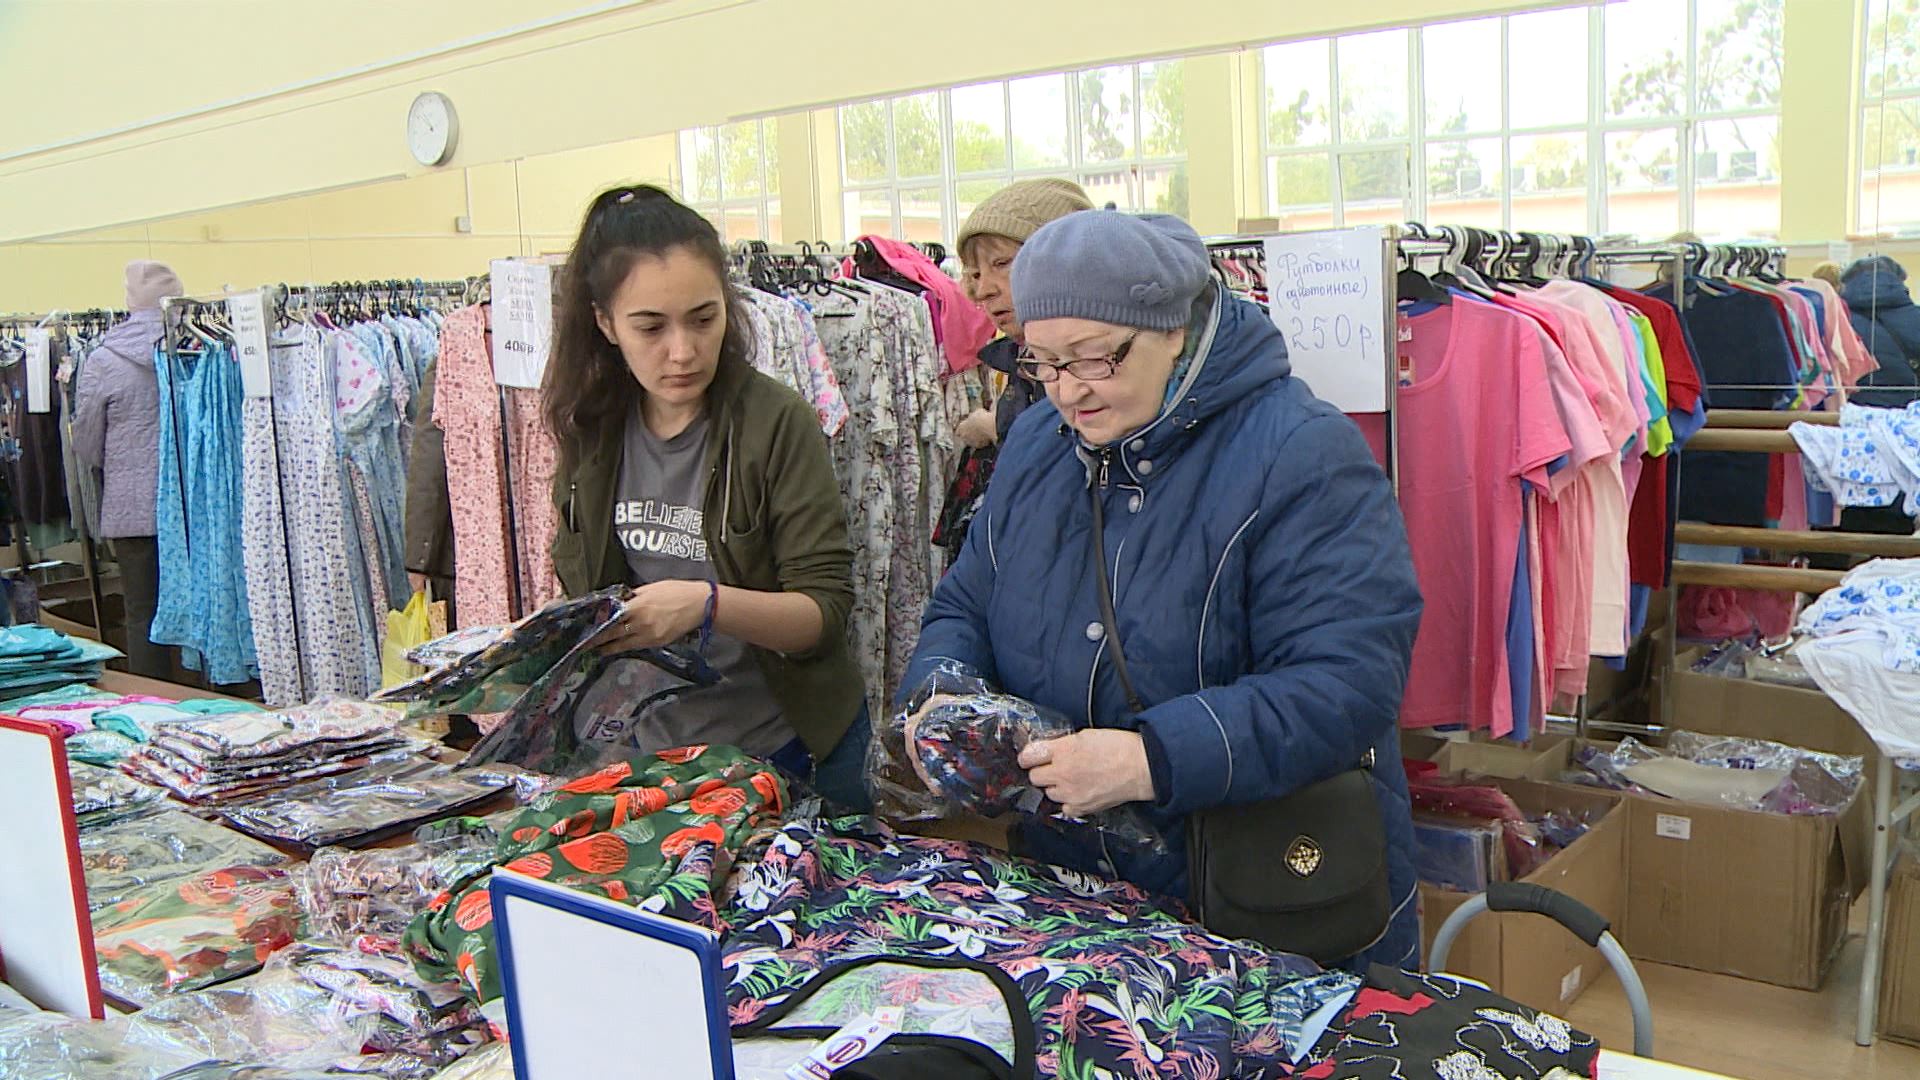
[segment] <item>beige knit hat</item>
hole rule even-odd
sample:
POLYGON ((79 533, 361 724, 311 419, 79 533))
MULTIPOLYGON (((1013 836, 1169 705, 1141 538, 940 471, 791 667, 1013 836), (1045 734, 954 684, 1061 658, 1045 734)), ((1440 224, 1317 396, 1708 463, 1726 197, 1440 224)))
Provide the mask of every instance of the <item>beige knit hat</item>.
POLYGON ((159 262, 147 260, 135 260, 126 265, 126 304, 129 311, 158 308, 164 298, 185 295, 185 290, 179 278, 172 269, 159 262))
POLYGON ((1093 209, 1091 201, 1079 185, 1069 180, 1056 178, 1042 178, 1015 182, 990 196, 976 207, 966 220, 959 234, 956 247, 964 260, 968 243, 979 235, 998 235, 1020 243, 1025 242, 1043 225, 1074 212, 1093 209))

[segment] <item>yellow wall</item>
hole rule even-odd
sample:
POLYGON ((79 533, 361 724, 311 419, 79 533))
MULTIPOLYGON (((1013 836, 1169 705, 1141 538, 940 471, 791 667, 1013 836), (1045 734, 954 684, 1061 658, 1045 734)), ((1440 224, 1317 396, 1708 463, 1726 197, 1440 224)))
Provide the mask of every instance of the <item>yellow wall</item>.
MULTIPOLYGON (((526 0, 301 0, 19 0, 0 4, 0 102, 37 101, 44 108, 0 110, 0 311, 115 303, 120 264, 134 256, 171 260, 194 291, 274 281, 460 276, 481 271, 490 257, 565 247, 589 194, 612 181, 675 179, 675 130, 747 116, 777 114, 786 235, 838 238, 842 216, 832 104, 934 86, 1148 56, 1206 53, 1187 60, 1191 216, 1202 233, 1230 232, 1240 218, 1260 215, 1259 110, 1255 57, 1234 47, 1333 31, 1545 6, 1537 0, 1350 0, 1341 6, 1247 0, 1185 5, 1173 20, 1163 0, 975 0, 963 6, 905 6, 894 0, 643 0, 543 3, 526 0), (423 171, 406 156, 401 123, 412 96, 429 87, 451 94, 461 114, 462 144, 449 168, 423 171), (75 67, 72 42, 87 41, 85 64, 75 67)), ((1821 242, 1849 231, 1857 26, 1854 0, 1787 0, 1786 82, 1783 91, 1783 235, 1788 241, 1821 242)))

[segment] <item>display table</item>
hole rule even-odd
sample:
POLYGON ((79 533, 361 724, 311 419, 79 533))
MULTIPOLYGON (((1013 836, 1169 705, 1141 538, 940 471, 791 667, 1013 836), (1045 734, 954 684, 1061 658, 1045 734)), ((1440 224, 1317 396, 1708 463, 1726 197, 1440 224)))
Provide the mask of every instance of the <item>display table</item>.
POLYGON ((1721 1074, 1705 1072, 1681 1065, 1644 1058, 1621 1052, 1604 1051, 1599 1058, 1599 1080, 1736 1080, 1721 1074))

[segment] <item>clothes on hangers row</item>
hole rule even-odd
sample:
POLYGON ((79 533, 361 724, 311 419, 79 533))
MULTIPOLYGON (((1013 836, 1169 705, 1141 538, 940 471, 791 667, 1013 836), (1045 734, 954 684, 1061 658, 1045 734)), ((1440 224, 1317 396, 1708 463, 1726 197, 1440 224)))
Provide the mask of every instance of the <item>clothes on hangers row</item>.
POLYGON ((1402 303, 1398 324, 1400 495, 1425 606, 1401 719, 1405 727, 1464 727, 1523 738, 1535 731, 1555 699, 1584 693, 1590 656, 1621 657, 1636 627, 1636 597, 1665 582, 1672 517, 1665 489, 1671 452, 1705 421, 1698 376, 1677 316, 1668 305, 1596 280, 1559 280, 1535 288, 1508 282, 1486 296, 1455 289, 1446 303, 1402 303))
POLYGON ((406 439, 412 405, 439 349, 438 313, 309 312, 273 331, 268 345, 272 397, 245 398, 233 345, 215 320, 196 325, 197 343, 183 349, 177 331, 156 353, 155 368, 161 391, 157 528, 162 570, 151 640, 181 647, 184 662, 220 685, 257 677, 269 705, 291 705, 330 693, 362 698, 380 685, 379 647, 388 610, 403 607, 410 593, 402 550, 406 439))
MULTIPOLYGON (((1713 278, 1693 274, 1686 279, 1685 329, 1695 346, 1712 408, 1765 410, 1837 408, 1880 367, 1850 322, 1845 303, 1825 281, 1777 281, 1713 278)), ((1774 523, 1797 528, 1835 523, 1833 503, 1816 491, 1810 496, 1797 456, 1695 450, 1687 453, 1681 473, 1681 518, 1716 524, 1759 527, 1774 523)), ((1651 292, 1670 301, 1673 290, 1669 284, 1651 292)))

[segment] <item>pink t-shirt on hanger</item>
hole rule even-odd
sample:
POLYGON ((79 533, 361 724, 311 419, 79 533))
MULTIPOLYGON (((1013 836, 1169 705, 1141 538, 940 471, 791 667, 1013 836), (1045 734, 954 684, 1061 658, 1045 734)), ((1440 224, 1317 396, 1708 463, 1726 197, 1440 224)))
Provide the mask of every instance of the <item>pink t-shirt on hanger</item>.
POLYGON ((1487 303, 1462 299, 1401 321, 1407 337, 1398 348, 1412 368, 1413 384, 1398 389, 1397 412, 1401 424, 1400 497, 1425 606, 1402 712, 1403 725, 1416 728, 1461 724, 1505 734, 1513 727, 1513 698, 1506 644, 1507 621, 1524 523, 1521 480, 1549 489, 1548 466, 1572 448, 1557 414, 1537 330, 1527 319, 1487 303))

